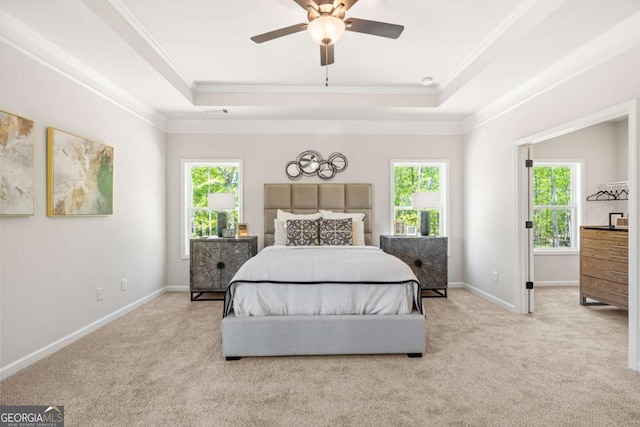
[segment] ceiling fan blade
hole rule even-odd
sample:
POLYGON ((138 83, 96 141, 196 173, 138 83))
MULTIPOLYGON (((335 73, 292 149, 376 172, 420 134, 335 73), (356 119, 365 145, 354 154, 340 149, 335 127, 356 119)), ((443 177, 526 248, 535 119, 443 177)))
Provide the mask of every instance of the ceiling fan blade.
POLYGON ((318 6, 315 1, 311 0, 293 0, 300 6, 307 11, 309 11, 309 8, 313 8, 311 9, 317 10, 318 6))
POLYGON ((349 10, 358 0, 335 0, 334 3, 334 9, 341 5, 342 4, 339 11, 343 13, 349 10))
POLYGON ((404 29, 404 26, 400 25, 354 18, 345 19, 346 31, 350 31, 396 39, 400 36, 404 29))
POLYGON ((320 45, 321 59, 321 66, 329 65, 334 63, 334 45, 332 44, 330 45, 320 45))
POLYGON ((283 28, 262 34, 251 37, 251 40, 257 43, 261 43, 281 37, 288 35, 306 30, 308 24, 304 23, 300 23, 295 25, 283 28))

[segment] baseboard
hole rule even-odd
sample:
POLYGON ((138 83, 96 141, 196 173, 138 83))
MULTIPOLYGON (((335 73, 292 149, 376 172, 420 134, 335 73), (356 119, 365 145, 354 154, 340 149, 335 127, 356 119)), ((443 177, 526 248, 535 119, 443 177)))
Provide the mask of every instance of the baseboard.
POLYGON ((120 317, 138 307, 166 292, 166 288, 162 288, 104 317, 42 348, 33 352, 10 364, 4 367, 0 368, 0 381, 33 364, 47 356, 54 353, 81 338, 120 317))
POLYGON ((463 288, 465 287, 465 283, 461 282, 449 282, 448 284, 448 288, 463 288))
POLYGON ((537 287, 551 287, 572 286, 579 286, 580 282, 578 281, 535 281, 534 284, 534 288, 537 287))
POLYGON ((188 292, 190 291, 190 287, 187 285, 181 286, 177 286, 173 285, 175 286, 166 286, 166 291, 169 292, 188 292))
POLYGON ((489 301, 495 304, 514 312, 516 311, 514 305, 500 299, 484 291, 470 285, 464 282, 464 288, 489 301))

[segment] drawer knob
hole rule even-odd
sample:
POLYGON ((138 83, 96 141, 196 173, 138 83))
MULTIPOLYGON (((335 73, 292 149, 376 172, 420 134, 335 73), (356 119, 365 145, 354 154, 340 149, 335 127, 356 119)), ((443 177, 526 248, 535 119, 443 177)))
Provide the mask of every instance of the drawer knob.
POLYGON ((216 266, 219 269, 223 269, 225 268, 225 264, 222 262, 218 262, 216 266))
POLYGON ((424 263, 420 260, 416 260, 415 259, 414 264, 417 267, 421 267, 423 264, 424 263))

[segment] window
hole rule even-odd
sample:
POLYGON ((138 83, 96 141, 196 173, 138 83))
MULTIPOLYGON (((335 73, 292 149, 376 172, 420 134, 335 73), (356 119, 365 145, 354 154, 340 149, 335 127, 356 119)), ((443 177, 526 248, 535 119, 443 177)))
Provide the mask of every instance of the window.
POLYGON ((183 257, 189 257, 189 242, 191 238, 217 236, 217 211, 208 211, 208 194, 222 192, 235 194, 235 210, 227 213, 230 221, 232 217, 235 224, 242 221, 242 160, 237 160, 212 161, 182 160, 183 189, 183 248, 182 253, 183 257))
POLYGON ((578 229, 580 214, 579 198, 580 163, 536 162, 533 169, 533 199, 534 249, 555 251, 578 250, 578 229))
POLYGON ((448 236, 446 212, 448 208, 447 185, 447 172, 448 161, 432 161, 428 160, 420 161, 416 160, 408 161, 393 160, 391 166, 392 175, 391 180, 393 210, 391 217, 391 221, 398 220, 405 221, 407 225, 419 227, 419 211, 412 208, 412 193, 431 191, 440 192, 440 208, 429 210, 430 216, 430 235, 448 236))

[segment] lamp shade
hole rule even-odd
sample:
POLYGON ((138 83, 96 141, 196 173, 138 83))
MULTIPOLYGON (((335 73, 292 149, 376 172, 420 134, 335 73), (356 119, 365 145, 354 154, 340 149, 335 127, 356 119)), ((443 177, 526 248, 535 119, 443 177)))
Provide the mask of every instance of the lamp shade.
POLYGON ((412 193, 412 207, 415 209, 432 209, 440 207, 440 192, 422 192, 412 193))
POLYGON ((234 193, 208 193, 208 210, 230 210, 235 209, 235 197, 234 193))
POLYGON ((335 43, 341 38, 345 31, 345 23, 340 19, 330 15, 323 15, 311 21, 307 27, 307 31, 311 39, 319 45, 330 45, 335 43))

